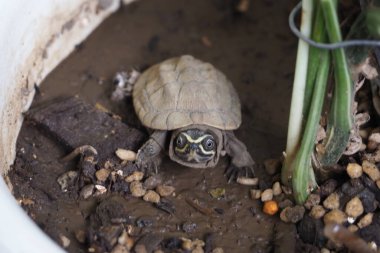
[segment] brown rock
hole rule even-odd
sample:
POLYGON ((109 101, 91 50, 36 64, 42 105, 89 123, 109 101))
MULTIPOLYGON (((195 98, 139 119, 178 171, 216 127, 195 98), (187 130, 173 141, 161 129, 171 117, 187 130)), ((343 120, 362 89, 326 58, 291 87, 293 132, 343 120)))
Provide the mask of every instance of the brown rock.
POLYGON ((374 181, 376 181, 380 179, 380 172, 379 170, 374 163, 372 163, 366 160, 364 160, 362 164, 363 171, 374 181))
POLYGON ((323 205, 326 209, 338 209, 340 204, 339 197, 339 195, 335 192, 331 194, 324 200, 323 205))
POLYGON ((362 166, 358 165, 360 164, 354 163, 349 163, 347 166, 346 170, 348 175, 351 177, 349 178, 358 178, 362 175, 363 171, 362 166))
POLYGON ((144 175, 144 173, 140 171, 134 171, 132 174, 126 177, 125 176, 125 180, 126 182, 141 181, 143 179, 144 175))
POLYGON ((316 219, 320 219, 321 218, 325 215, 326 211, 323 207, 324 206, 318 205, 314 205, 316 206, 313 206, 309 214, 312 218, 316 219))
POLYGON ((345 211, 348 216, 355 218, 361 215, 364 211, 364 209, 362 203, 358 197, 355 197, 349 201, 346 205, 345 211))
POLYGON ((327 224, 332 223, 336 223, 341 224, 347 221, 347 217, 345 213, 338 209, 334 209, 328 213, 324 216, 324 223, 327 224))
POLYGON ((160 201, 160 195, 156 192, 152 190, 148 190, 144 196, 143 198, 144 200, 145 201, 153 203, 159 203, 160 201))
POLYGON ((102 182, 106 181, 110 173, 111 172, 107 169, 103 169, 105 168, 101 169, 98 169, 100 170, 96 171, 95 175, 97 179, 98 180, 102 182))
POLYGON ((130 191, 131 189, 132 196, 137 197, 141 197, 145 195, 146 191, 143 187, 142 183, 138 181, 133 181, 132 183, 131 181, 130 187, 130 191))
POLYGON ((172 195, 175 190, 176 189, 172 186, 164 185, 158 185, 156 188, 157 193, 162 197, 166 197, 172 195))
POLYGON ((305 208, 302 206, 297 205, 293 207, 287 207, 281 211, 280 216, 281 220, 285 222, 297 223, 299 221, 303 218, 305 212, 305 208))
POLYGON ((367 213, 366 215, 361 218, 357 225, 358 225, 359 228, 362 228, 367 226, 371 224, 373 219, 373 215, 375 214, 372 213, 367 213))
POLYGON ((309 195, 304 205, 306 209, 312 209, 312 208, 320 203, 320 195, 318 194, 313 193, 309 195))

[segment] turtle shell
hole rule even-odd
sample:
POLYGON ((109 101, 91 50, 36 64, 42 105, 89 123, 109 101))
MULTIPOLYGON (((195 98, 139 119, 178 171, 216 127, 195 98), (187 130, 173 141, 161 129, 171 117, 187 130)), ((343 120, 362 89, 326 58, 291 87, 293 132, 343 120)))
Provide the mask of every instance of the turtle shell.
POLYGON ((241 123, 241 115, 240 102, 237 94, 230 81, 226 78, 224 74, 208 63, 203 62, 188 55, 178 57, 169 59, 153 66, 148 69, 140 76, 135 84, 133 92, 133 99, 134 107, 140 120, 146 127, 159 130, 172 130, 188 126, 193 124, 210 126, 224 130, 232 130, 238 128, 241 123))

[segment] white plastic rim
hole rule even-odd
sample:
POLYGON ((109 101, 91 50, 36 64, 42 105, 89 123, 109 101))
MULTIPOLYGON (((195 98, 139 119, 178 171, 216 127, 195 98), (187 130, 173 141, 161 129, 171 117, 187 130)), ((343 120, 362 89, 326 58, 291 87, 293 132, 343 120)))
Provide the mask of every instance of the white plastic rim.
MULTIPOLYGON (((55 67, 109 15, 120 6, 120 0, 17 0, 15 1, 2 1, 0 11, 0 174, 4 176, 8 172, 15 157, 15 144, 22 122, 22 113, 28 109, 33 98, 35 90, 34 86, 39 84, 51 70, 55 67)), ((1 176, 0 177, 0 253, 48 253, 65 252, 38 228, 17 203, 1 176)))

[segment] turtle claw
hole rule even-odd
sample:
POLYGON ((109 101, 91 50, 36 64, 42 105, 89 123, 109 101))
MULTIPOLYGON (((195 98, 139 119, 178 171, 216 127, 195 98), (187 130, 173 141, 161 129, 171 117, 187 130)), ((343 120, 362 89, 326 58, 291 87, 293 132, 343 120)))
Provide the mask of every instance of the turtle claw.
POLYGON ((158 174, 158 169, 161 159, 158 157, 152 157, 148 158, 143 155, 139 155, 140 151, 137 155, 137 157, 135 163, 139 170, 143 172, 145 175, 149 175, 158 174))
POLYGON ((232 164, 226 169, 225 174, 226 178, 227 176, 228 183, 230 183, 233 181, 237 181, 238 178, 243 178, 241 177, 248 178, 253 178, 255 175, 253 166, 237 167, 236 165, 232 164))

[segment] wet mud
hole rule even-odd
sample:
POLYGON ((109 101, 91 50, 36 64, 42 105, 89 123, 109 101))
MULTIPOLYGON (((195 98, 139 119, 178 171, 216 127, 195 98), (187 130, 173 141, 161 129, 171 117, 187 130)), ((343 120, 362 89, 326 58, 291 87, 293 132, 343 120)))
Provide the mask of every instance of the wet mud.
MULTIPOLYGON (((167 58, 187 54, 211 63, 225 74, 235 86, 241 100, 243 117, 243 125, 234 133, 242 140, 257 163, 261 163, 265 158, 279 157, 284 149, 296 47, 296 39, 290 34, 287 24, 287 16, 294 2, 252 1, 247 12, 239 14, 235 9, 237 1, 196 0, 191 2, 182 0, 139 1, 122 8, 105 22, 63 62, 47 77, 38 90, 32 109, 43 108, 53 99, 64 97, 77 97, 93 107, 107 109, 110 117, 117 115, 118 120, 140 135, 129 142, 139 143, 149 136, 136 117, 130 99, 116 102, 109 99, 114 88, 112 80, 116 72, 134 68, 140 71, 167 58)), ((110 190, 105 193, 85 199, 80 197, 80 189, 74 186, 63 192, 56 179, 68 171, 77 169, 78 159, 63 163, 59 160, 79 145, 88 144, 89 139, 96 140, 100 152, 103 143, 116 143, 122 147, 110 145, 100 153, 105 157, 113 154, 115 148, 129 148, 137 151, 136 144, 130 146, 108 135, 108 141, 100 140, 100 136, 91 135, 98 121, 94 120, 92 124, 87 122, 79 122, 76 128, 67 131, 67 139, 52 135, 61 125, 47 129, 44 120, 26 119, 17 143, 17 156, 14 167, 9 176, 14 186, 14 194, 31 217, 49 236, 65 247, 68 252, 87 252, 90 247, 101 252, 110 252, 115 244, 114 239, 120 237, 124 230, 129 230, 135 246, 144 245, 148 252, 160 248, 167 252, 185 252, 179 245, 178 238, 201 239, 206 243, 207 253, 220 246, 225 252, 291 252, 296 238, 294 226, 281 223, 279 218, 262 214, 262 204, 250 198, 250 187, 234 183, 228 184, 224 172, 229 163, 228 159, 222 159, 214 169, 194 169, 181 166, 165 158, 159 173, 163 184, 173 186, 175 193, 167 197, 169 207, 159 208, 155 205, 130 195, 129 191, 110 190), (225 188, 225 196, 214 199, 209 192, 217 188, 225 188), (202 208, 194 208, 194 201, 213 213, 202 212, 202 208), (76 143, 72 137, 77 130, 79 136, 76 143), (175 207, 175 211, 164 210, 171 206, 175 207), (70 240, 69 245, 64 245, 65 238, 70 240)), ((258 167, 257 176, 263 179, 260 187, 266 188, 279 179, 267 175, 258 167)))

